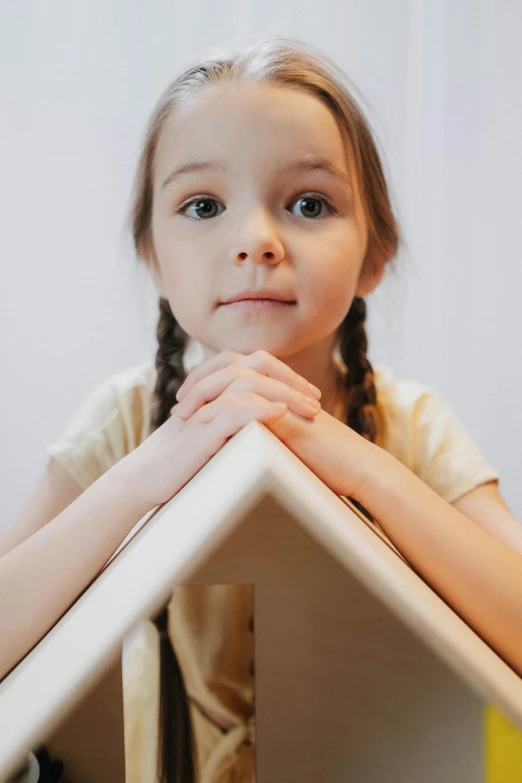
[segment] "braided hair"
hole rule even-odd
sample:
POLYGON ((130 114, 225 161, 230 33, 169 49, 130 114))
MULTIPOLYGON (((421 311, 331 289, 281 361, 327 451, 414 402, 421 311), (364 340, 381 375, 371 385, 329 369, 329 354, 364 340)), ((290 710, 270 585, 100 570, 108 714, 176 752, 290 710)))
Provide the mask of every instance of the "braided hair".
POLYGON ((371 442, 375 442, 377 431, 376 415, 377 395, 374 379, 374 372, 367 355, 368 343, 365 325, 367 309, 365 299, 356 296, 339 330, 339 347, 341 356, 347 371, 344 375, 344 390, 347 397, 346 424, 363 437, 371 442))
POLYGON ((194 738, 190 715, 189 703, 180 666, 172 645, 168 631, 168 610, 169 602, 167 602, 153 620, 160 638, 160 688, 158 749, 156 778, 159 783, 194 783, 196 779, 194 738))
MULTIPOLYGON (((195 783, 196 778, 194 737, 189 703, 179 662, 168 633, 168 602, 153 619, 160 638, 159 737, 157 763, 157 779, 159 783, 195 783)), ((151 429, 155 430, 168 420, 171 409, 176 402, 176 395, 185 378, 183 356, 189 337, 176 320, 167 299, 160 297, 159 302, 160 314, 156 331, 158 346, 155 359, 157 375, 151 406, 151 429)))
POLYGON ((188 336, 174 317, 168 300, 160 297, 159 302, 160 314, 156 331, 158 346, 155 359, 157 377, 152 400, 151 421, 152 430, 156 429, 169 419, 171 409, 176 402, 176 394, 185 379, 185 373, 183 363, 183 355, 188 342, 188 336))

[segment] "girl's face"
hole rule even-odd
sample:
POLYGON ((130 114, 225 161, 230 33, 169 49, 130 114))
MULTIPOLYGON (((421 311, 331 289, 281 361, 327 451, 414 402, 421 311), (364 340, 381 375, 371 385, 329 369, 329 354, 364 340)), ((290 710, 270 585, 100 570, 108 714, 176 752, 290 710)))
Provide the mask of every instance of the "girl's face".
POLYGON ((353 169, 338 127, 331 113, 318 99, 300 90, 255 84, 207 87, 181 117, 169 120, 163 128, 156 151, 153 188, 152 253, 147 257, 158 292, 168 300, 174 315, 185 331, 215 352, 230 347, 247 354, 262 348, 283 360, 308 356, 312 350, 323 352, 333 347, 336 330, 346 315, 354 295, 364 296, 377 284, 381 271, 365 258, 368 234, 353 169), (286 302, 252 301, 225 303, 232 297, 252 295, 253 291, 282 298, 286 302))

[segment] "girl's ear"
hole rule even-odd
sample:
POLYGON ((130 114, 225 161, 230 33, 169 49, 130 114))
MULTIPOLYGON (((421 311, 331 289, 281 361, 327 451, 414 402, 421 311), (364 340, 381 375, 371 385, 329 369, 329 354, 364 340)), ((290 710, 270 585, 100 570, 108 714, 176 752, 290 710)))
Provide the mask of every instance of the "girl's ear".
POLYGON ((160 297, 166 299, 167 297, 162 274, 158 264, 155 262, 152 263, 148 262, 147 264, 150 273, 153 280, 154 285, 160 297))
POLYGON ((366 257, 363 263, 356 288, 355 296, 363 298, 372 292, 380 282, 384 273, 386 262, 382 255, 375 251, 371 251, 366 257))
POLYGON ((150 249, 148 250, 142 250, 141 256, 145 262, 153 281, 155 287, 158 293, 161 298, 167 298, 163 277, 160 266, 155 255, 154 249, 150 249))

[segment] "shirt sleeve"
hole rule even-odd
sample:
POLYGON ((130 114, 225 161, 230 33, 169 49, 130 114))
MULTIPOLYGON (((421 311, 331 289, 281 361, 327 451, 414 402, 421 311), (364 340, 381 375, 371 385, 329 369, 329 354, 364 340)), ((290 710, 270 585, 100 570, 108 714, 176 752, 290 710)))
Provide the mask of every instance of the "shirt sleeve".
POLYGON ((489 466, 479 448, 448 404, 435 392, 428 390, 420 396, 414 408, 412 428, 413 470, 420 478, 446 500, 451 503, 483 483, 500 480, 498 473, 489 466))
POLYGON ((58 461, 84 489, 93 483, 125 454, 124 441, 121 423, 121 417, 114 387, 109 378, 95 389, 87 398, 57 440, 47 446, 46 451, 48 455, 58 461))

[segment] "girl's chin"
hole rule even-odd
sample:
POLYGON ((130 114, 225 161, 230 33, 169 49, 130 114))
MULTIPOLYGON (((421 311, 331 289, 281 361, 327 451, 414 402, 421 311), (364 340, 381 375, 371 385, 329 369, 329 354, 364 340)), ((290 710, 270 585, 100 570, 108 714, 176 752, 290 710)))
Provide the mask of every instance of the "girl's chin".
POLYGON ((276 357, 289 356, 293 353, 292 347, 293 341, 291 338, 285 339, 283 335, 274 333, 270 334, 264 333, 260 329, 256 329, 254 334, 252 330, 244 329, 241 334, 235 333, 231 333, 220 335, 219 346, 215 351, 216 352, 227 349, 233 349, 243 354, 250 354, 260 350, 266 351, 276 357))

